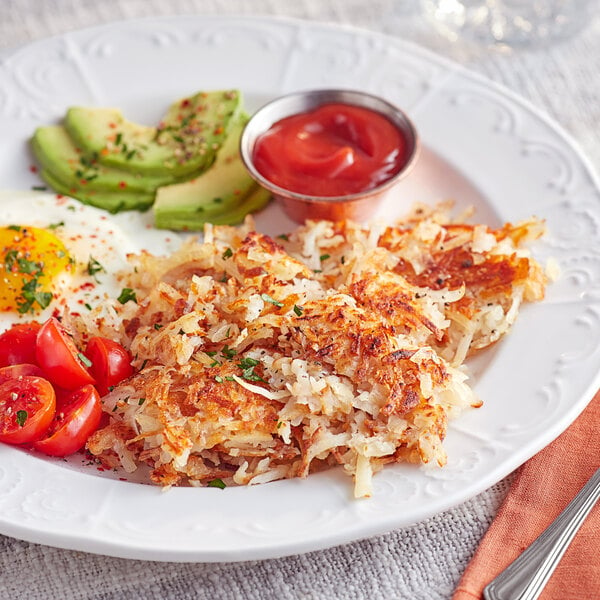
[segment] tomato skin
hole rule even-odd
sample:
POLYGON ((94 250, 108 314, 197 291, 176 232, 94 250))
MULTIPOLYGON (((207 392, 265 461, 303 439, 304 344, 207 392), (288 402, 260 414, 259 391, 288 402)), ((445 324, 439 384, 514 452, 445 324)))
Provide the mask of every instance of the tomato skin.
POLYGON ((118 343, 107 338, 99 337, 93 337, 89 339, 86 349, 86 356, 91 360, 92 365, 89 369, 96 382, 96 387, 101 396, 107 395, 110 389, 134 373, 131 364, 131 357, 125 348, 118 343))
POLYGON ((24 363, 22 364, 18 364, 0 367, 0 384, 12 379, 16 379, 22 376, 35 376, 45 378, 44 372, 37 365, 24 363))
POLYGON ((16 378, 8 379, 0 385, 0 442, 11 444, 23 444, 30 443, 42 438, 48 429, 55 415, 56 402, 54 388, 45 378, 28 375, 24 375, 16 378), (25 412, 25 421, 21 426, 17 421, 17 417, 20 410, 25 412))
POLYGON ((32 364, 36 364, 36 338, 41 326, 38 322, 33 321, 29 323, 16 324, 0 335, 0 367, 25 363, 32 364))
POLYGON ((51 317, 41 326, 36 339, 36 353, 37 363, 43 370, 51 383, 67 390, 74 390, 90 383, 94 383, 94 379, 87 370, 81 359, 77 348, 65 329, 56 318, 51 317))
POLYGON ((101 419, 102 411, 100 397, 97 391, 93 385, 88 384, 72 392, 69 396, 62 400, 61 405, 57 408, 56 415, 49 428, 46 437, 32 444, 34 449, 47 455, 61 457, 75 453, 83 447, 91 434, 97 429, 101 419))

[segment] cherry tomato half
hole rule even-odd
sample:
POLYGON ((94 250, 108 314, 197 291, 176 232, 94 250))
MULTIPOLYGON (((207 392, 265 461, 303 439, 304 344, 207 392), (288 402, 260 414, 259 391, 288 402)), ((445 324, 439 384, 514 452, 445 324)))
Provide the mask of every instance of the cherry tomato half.
POLYGON ((51 423, 46 436, 33 444, 33 448, 47 455, 63 457, 74 453, 84 446, 88 438, 98 427, 102 414, 101 404, 99 394, 93 385, 85 385, 65 398, 57 408, 55 418, 51 423))
POLYGON ((10 365, 26 363, 36 363, 36 338, 41 326, 36 321, 30 323, 16 324, 0 335, 0 367, 10 365))
POLYGON ((9 379, 0 385, 0 441, 11 444, 23 444, 33 442, 44 436, 55 414, 55 392, 50 383, 45 379, 34 376, 22 376, 13 379, 9 379))
POLYGON ((89 339, 86 349, 86 355, 92 363, 89 369, 96 382, 96 388, 102 397, 109 392, 111 387, 115 386, 128 377, 133 373, 130 356, 126 349, 118 343, 107 338, 99 337, 93 337, 89 339))
POLYGON ((41 326, 36 339, 36 353, 37 363, 43 370, 51 383, 68 390, 75 390, 87 384, 95 382, 84 364, 86 358, 78 350, 73 341, 65 329, 56 318, 52 317, 41 326))
POLYGON ((45 378, 45 376, 41 368, 36 365, 24 363, 25 364, 18 364, 0 367, 0 384, 11 379, 16 379, 23 376, 35 376, 45 378))

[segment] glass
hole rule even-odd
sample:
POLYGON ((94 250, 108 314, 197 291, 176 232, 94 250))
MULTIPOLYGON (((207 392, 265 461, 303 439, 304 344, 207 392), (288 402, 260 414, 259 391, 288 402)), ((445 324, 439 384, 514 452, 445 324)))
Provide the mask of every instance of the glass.
POLYGON ((516 46, 541 45, 568 38, 580 31, 592 19, 594 6, 598 5, 597 0, 421 0, 421 5, 425 15, 432 21, 438 30, 450 39, 469 39, 483 44, 516 46))

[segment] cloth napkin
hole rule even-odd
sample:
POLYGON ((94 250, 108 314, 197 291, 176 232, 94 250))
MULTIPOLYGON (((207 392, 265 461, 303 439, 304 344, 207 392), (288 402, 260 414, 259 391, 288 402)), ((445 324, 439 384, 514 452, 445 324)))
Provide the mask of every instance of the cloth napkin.
MULTIPOLYGON (((600 465, 600 435, 598 431, 600 420, 600 391, 577 420, 558 438, 519 469, 509 492, 456 589, 453 600, 472 600, 482 598, 483 588, 518 556, 558 515, 593 474, 600 465)), ((600 598, 600 505, 596 505, 569 547, 541 595, 539 600, 591 600, 600 598)))

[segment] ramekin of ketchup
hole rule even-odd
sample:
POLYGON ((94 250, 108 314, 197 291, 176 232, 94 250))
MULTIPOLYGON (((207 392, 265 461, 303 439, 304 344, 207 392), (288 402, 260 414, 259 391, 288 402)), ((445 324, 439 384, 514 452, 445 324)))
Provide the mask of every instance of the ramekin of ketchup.
POLYGON ((251 175, 280 201, 288 215, 297 222, 304 222, 307 218, 336 220, 345 219, 362 220, 372 215, 384 193, 408 172, 416 157, 418 148, 417 134, 411 122, 401 110, 381 98, 366 93, 349 90, 314 90, 284 96, 266 105, 255 114, 247 125, 241 140, 241 155, 251 175))

